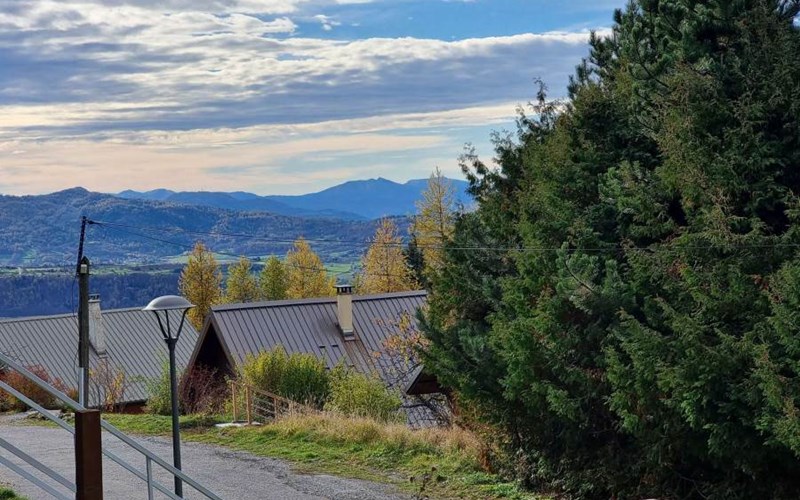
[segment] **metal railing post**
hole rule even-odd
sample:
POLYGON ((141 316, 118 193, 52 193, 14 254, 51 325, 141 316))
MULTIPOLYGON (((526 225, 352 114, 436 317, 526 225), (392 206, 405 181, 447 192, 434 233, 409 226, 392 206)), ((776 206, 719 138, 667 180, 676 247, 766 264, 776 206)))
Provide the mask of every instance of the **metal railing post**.
POLYGON ((103 500, 102 451, 100 415, 99 410, 76 410, 75 415, 75 452, 76 474, 76 500, 103 500))
MULTIPOLYGON (((19 373, 40 388, 76 412, 76 429, 72 427, 64 421, 4 381, 0 378, 0 390, 9 393, 48 419, 75 436, 76 464, 76 478, 81 481, 80 486, 74 485, 67 480, 1 438, 0 446, 68 489, 77 492, 77 499, 102 499, 102 455, 104 455, 147 484, 149 498, 153 498, 153 489, 157 490, 168 498, 175 500, 181 500, 181 498, 154 479, 152 473, 152 461, 178 479, 189 485, 205 497, 212 500, 222 500, 219 496, 180 470, 153 453, 109 423, 101 419, 98 410, 89 410, 37 376, 24 366, 0 351, 0 362, 19 373), (100 435, 100 427, 128 446, 145 456, 147 469, 145 474, 121 458, 107 448, 103 448, 100 435), (92 454, 100 455, 96 463, 100 480, 93 480, 89 469, 79 464, 95 463, 92 454), (97 489, 94 493, 81 494, 81 489, 97 489), (96 429, 96 436, 92 437, 93 429, 96 429), (96 419, 96 424, 91 423, 91 419, 96 419), (81 414, 90 414, 82 417, 81 414)), ((55 498, 66 500, 70 498, 64 495, 13 462, 0 455, 0 464, 8 468, 41 488, 55 498)))
POLYGON ((146 470, 147 482, 148 500, 153 500, 154 497, 152 475, 152 462, 149 456, 146 459, 146 470))

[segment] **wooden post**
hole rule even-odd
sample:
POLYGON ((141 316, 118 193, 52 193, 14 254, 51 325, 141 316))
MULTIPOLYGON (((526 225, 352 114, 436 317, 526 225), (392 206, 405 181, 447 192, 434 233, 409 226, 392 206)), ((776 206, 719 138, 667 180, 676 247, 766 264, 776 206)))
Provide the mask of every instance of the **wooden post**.
POLYGON ((100 416, 99 410, 78 410, 75 414, 75 446, 76 480, 76 500, 103 500, 102 458, 100 416))
POLYGON ((235 382, 231 382, 231 396, 232 404, 233 422, 237 422, 237 413, 236 390, 236 386, 235 382))
POLYGON ((248 425, 252 424, 252 413, 251 408, 252 406, 251 393, 249 385, 246 385, 245 388, 246 410, 246 414, 247 420, 248 425))

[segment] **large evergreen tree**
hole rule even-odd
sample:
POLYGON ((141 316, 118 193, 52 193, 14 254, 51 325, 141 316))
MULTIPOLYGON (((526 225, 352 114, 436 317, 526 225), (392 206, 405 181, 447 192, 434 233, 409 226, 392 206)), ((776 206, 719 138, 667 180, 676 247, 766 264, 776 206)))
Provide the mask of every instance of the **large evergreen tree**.
POLYGON ((530 483, 564 490, 577 497, 795 498, 799 486, 800 342, 794 334, 800 324, 800 262, 798 226, 800 174, 800 34, 794 20, 800 10, 798 1, 638 0, 616 15, 611 37, 593 37, 590 57, 578 67, 563 107, 548 105, 543 94, 534 118, 520 116, 518 138, 495 137, 499 170, 492 170, 471 153, 463 161, 479 210, 459 218, 422 325, 431 342, 425 363, 484 418, 503 429, 518 457, 526 457, 529 469, 517 468, 530 483))

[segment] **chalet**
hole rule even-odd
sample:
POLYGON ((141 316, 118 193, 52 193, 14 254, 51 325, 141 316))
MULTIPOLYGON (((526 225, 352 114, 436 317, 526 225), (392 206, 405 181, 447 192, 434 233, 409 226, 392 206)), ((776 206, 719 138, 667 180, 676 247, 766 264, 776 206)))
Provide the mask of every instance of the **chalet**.
MULTIPOLYGON (((101 311, 99 296, 92 296, 89 305, 90 366, 96 376, 90 381, 89 406, 96 406, 104 401, 104 390, 98 378, 105 372, 105 376, 124 374, 123 392, 119 402, 133 409, 142 406, 148 398, 147 386, 150 381, 159 377, 168 359, 168 350, 153 314, 137 308, 101 311)), ((59 380, 66 388, 78 388, 78 322, 76 314, 8 319, 0 320, 0 351, 15 358, 24 365, 41 367, 52 380, 59 380)), ((176 360, 179 370, 185 368, 198 338, 198 333, 187 320, 184 325, 176 350, 176 360)), ((180 321, 181 311, 169 311, 175 325, 180 321)))
POLYGON ((417 291, 360 296, 353 296, 351 287, 337 287, 337 297, 276 301, 222 305, 213 307, 188 366, 202 366, 216 370, 221 375, 233 375, 248 356, 281 346, 289 353, 302 353, 311 354, 325 361, 327 367, 332 368, 340 363, 366 374, 377 374, 388 386, 399 390, 407 396, 405 401, 410 423, 421 424, 433 417, 422 406, 411 401, 411 397, 436 393, 440 390, 434 380, 423 372, 422 368, 393 353, 387 347, 387 339, 405 336, 416 327, 416 311, 426 303, 426 291, 417 291))

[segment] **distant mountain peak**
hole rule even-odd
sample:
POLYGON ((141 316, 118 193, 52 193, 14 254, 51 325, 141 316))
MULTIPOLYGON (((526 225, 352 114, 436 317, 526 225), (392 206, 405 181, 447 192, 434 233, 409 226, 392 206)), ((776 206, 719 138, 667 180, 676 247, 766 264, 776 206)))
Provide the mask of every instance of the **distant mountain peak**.
POLYGON ((90 193, 90 191, 80 186, 73 187, 52 193, 50 194, 55 195, 85 195, 90 193))
MULTIPOLYGON (((420 199, 427 184, 427 179, 417 179, 400 183, 381 177, 348 181, 321 191, 303 195, 277 195, 261 196, 243 191, 229 192, 195 191, 176 192, 166 189, 159 189, 143 192, 127 190, 116 195, 121 198, 171 202, 181 204, 207 206, 242 211, 255 211, 268 212, 283 215, 348 219, 352 220, 365 218, 370 219, 387 216, 404 216, 415 212, 415 202, 420 199)), ((469 198, 465 191, 468 184, 464 181, 450 179, 456 188, 458 201, 467 204, 469 198)))

